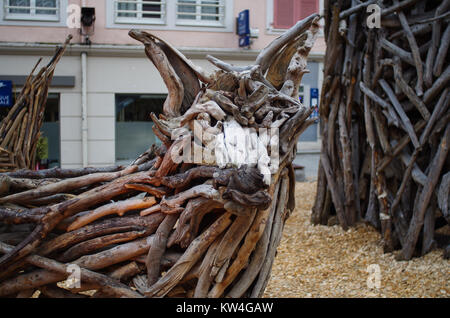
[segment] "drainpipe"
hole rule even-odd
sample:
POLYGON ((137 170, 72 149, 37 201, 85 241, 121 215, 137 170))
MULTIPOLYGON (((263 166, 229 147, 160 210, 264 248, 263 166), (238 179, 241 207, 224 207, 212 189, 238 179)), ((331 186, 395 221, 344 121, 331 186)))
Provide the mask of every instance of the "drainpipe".
POLYGON ((88 136, 87 113, 87 52, 81 52, 81 67, 82 71, 81 80, 81 92, 82 110, 81 114, 82 120, 81 126, 82 138, 82 159, 83 167, 88 167, 88 136))
MULTIPOLYGON (((82 93, 81 91, 82 97, 82 111, 81 115, 82 119, 81 127, 82 137, 82 161, 83 167, 88 167, 88 135, 87 112, 87 52, 81 52, 81 65, 82 73, 81 86, 82 93)), ((81 7, 86 7, 86 0, 81 0, 81 7)))

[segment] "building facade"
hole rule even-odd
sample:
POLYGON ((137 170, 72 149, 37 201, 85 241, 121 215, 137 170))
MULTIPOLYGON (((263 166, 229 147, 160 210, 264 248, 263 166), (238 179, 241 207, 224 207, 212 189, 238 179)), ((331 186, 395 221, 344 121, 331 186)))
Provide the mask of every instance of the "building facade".
MULTIPOLYGON (((247 65, 254 61, 259 51, 299 20, 323 8, 320 0, 133 0, 1 0, 0 23, 0 80, 12 80, 14 92, 19 92, 24 81, 40 56, 44 57, 41 66, 52 56, 56 44, 62 43, 69 33, 74 37, 70 46, 57 66, 50 91, 43 132, 47 140, 49 166, 60 166, 66 168, 75 168, 85 166, 101 166, 128 163, 157 140, 151 130, 150 112, 160 112, 167 92, 165 85, 155 67, 145 56, 143 46, 128 36, 128 31, 133 28, 146 30, 171 43, 196 64, 209 71, 215 70, 214 66, 204 59, 209 54, 235 65, 247 65), (241 11, 249 9, 251 40, 250 47, 239 47, 239 37, 236 33, 236 19, 241 11), (81 28, 80 16, 91 16, 93 7, 95 11, 95 21, 87 21, 86 27, 81 28)), ((311 72, 304 76, 301 89, 301 97, 304 103, 311 106, 318 105, 317 93, 322 81, 321 75, 325 48, 323 35, 320 35, 311 53, 308 68, 311 72)), ((298 151, 317 151, 319 147, 318 125, 313 125, 299 139, 298 151)), ((8 109, 0 109, 1 114, 8 109)))

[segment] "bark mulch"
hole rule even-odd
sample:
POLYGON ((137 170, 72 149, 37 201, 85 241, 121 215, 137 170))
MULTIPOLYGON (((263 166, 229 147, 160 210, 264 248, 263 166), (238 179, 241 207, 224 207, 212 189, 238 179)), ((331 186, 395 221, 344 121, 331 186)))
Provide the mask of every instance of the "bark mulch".
POLYGON ((308 297, 450 297, 450 261, 442 258, 443 250, 438 248, 423 257, 401 262, 395 260, 395 253, 383 253, 380 234, 370 226, 362 224, 345 232, 339 225, 332 226, 312 225, 310 221, 311 209, 313 205, 316 191, 316 182, 297 183, 296 192, 296 199, 297 207, 286 222, 282 239, 273 265, 271 277, 263 297, 281 297, 285 298, 308 297), (379 269, 379 282, 376 276, 379 269))

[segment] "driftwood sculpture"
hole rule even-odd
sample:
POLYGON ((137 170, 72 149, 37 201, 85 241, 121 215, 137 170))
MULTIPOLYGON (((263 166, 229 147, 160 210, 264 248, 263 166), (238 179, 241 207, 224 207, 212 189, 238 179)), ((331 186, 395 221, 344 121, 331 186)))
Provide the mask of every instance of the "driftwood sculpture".
POLYGON ((41 61, 41 58, 35 66, 28 77, 14 105, 0 124, 0 172, 12 171, 18 169, 34 169, 36 161, 36 151, 41 128, 44 118, 44 114, 48 93, 48 89, 53 77, 54 71, 57 63, 64 54, 67 45, 73 36, 69 36, 66 40, 62 47, 58 47, 53 57, 48 64, 44 67, 35 75, 32 75, 41 61))
POLYGON ((161 115, 150 114, 154 122, 153 130, 163 144, 159 147, 153 146, 127 167, 108 167, 101 169, 52 169, 40 171, 20 170, 2 175, 23 185, 11 189, 0 198, 0 296, 28 296, 37 291, 46 297, 88 297, 81 291, 94 290, 93 297, 246 297, 260 297, 264 291, 286 219, 294 207, 295 180, 292 165, 298 137, 312 122, 308 118, 312 110, 300 103, 298 97, 299 82, 306 70, 306 59, 316 37, 319 17, 315 14, 301 21, 262 51, 253 65, 238 68, 212 57, 207 58, 220 69, 210 74, 195 66, 171 45, 151 34, 137 30, 130 31, 130 36, 144 44, 146 54, 159 71, 168 89, 168 95, 161 115), (60 285, 68 277, 76 279, 77 273, 82 284, 60 285))
POLYGON ((449 240, 436 231, 450 222, 449 198, 450 182, 448 149, 450 139, 449 108, 450 98, 449 90, 450 70, 448 51, 450 36, 449 14, 450 1, 351 1, 325 1, 325 33, 327 45, 320 111, 322 135, 322 146, 319 169, 317 195, 312 215, 313 223, 327 224, 333 217, 345 229, 361 221, 367 222, 381 231, 386 252, 401 249, 397 257, 404 260, 427 253, 438 243, 447 245, 447 258, 449 254, 449 240), (381 6, 370 8, 376 3, 381 6), (376 25, 378 17, 380 25, 376 25))

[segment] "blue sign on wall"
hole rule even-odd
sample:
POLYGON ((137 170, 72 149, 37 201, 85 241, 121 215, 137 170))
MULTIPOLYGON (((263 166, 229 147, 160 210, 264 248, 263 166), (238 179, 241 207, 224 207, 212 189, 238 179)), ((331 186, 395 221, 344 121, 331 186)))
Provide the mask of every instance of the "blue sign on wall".
POLYGON ((8 107, 12 106, 12 81, 4 80, 0 80, 0 107, 8 107))
POLYGON ((250 45, 250 31, 249 14, 249 10, 247 9, 240 12, 237 19, 237 33, 239 36, 239 47, 245 47, 250 45))
POLYGON ((238 16, 238 28, 237 26, 238 35, 242 36, 251 34, 250 33, 249 13, 249 10, 247 9, 242 11, 241 11, 238 16))
POLYGON ((318 88, 311 88, 310 91, 310 107, 313 108, 313 111, 311 115, 310 114, 310 118, 315 119, 316 119, 316 123, 318 122, 319 114, 319 92, 318 88))

